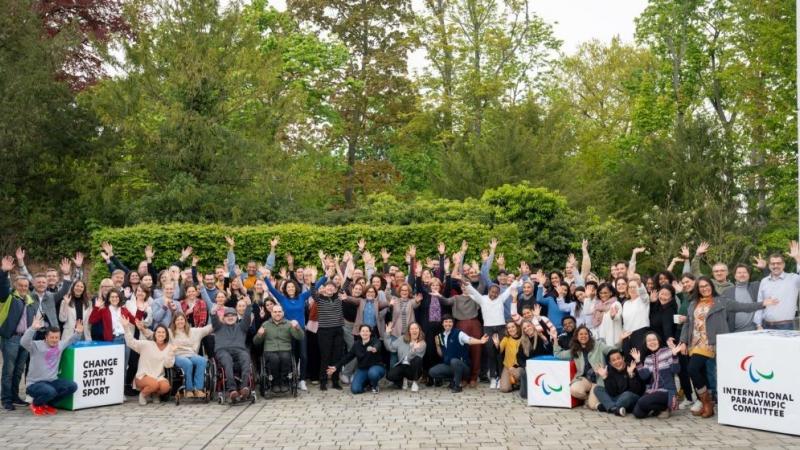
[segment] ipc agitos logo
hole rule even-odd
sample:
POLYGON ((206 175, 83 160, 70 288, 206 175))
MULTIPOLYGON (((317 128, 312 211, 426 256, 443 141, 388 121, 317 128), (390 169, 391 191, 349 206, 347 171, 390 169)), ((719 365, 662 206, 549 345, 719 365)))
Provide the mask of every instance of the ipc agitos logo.
POLYGON ((774 371, 770 371, 769 373, 765 373, 753 368, 753 364, 751 360, 754 358, 754 355, 748 355, 741 360, 740 365, 740 370, 747 372, 749 377, 753 383, 757 383, 763 379, 767 380, 771 380, 774 376, 774 371))
POLYGON ((552 392, 561 392, 563 388, 562 385, 553 386, 546 383, 542 380, 546 373, 539 373, 535 378, 534 383, 537 387, 541 385, 542 392, 546 395, 551 395, 552 392))

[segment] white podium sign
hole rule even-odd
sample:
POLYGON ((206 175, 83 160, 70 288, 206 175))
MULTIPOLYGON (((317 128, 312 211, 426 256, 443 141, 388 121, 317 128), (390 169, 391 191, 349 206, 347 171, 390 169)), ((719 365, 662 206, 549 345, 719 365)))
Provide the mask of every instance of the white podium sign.
POLYGON ((123 403, 124 399, 124 345, 101 342, 92 341, 88 342, 79 342, 67 348, 62 355, 59 371, 59 378, 74 381, 77 385, 77 390, 72 396, 62 399, 57 406, 65 409, 74 410, 123 403))
POLYGON ((545 356, 527 360, 526 365, 527 398, 529 406, 543 406, 569 408, 576 407, 579 402, 570 395, 570 383, 575 374, 575 366, 572 360, 560 360, 550 356, 545 356))
POLYGON ((800 360, 800 331, 764 330, 720 335, 717 338, 717 372, 718 422, 722 424, 800 435, 800 360))

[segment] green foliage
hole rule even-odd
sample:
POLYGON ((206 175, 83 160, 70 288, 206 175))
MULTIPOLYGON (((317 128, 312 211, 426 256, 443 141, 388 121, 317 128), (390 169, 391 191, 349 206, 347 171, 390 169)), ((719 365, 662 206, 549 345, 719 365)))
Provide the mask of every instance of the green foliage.
MULTIPOLYGON (((404 266, 403 257, 409 245, 416 245, 419 258, 436 256, 438 242, 444 241, 449 253, 455 253, 464 239, 471 243, 465 261, 479 260, 480 252, 494 236, 502 238, 497 250, 504 253, 510 265, 526 257, 520 244, 518 228, 512 224, 503 224, 492 227, 483 224, 454 222, 441 224, 389 225, 353 225, 325 227, 301 224, 238 227, 219 225, 173 224, 145 224, 122 228, 102 228, 92 234, 92 256, 99 261, 100 243, 106 240, 113 245, 115 254, 126 264, 136 266, 143 258, 143 248, 151 243, 155 251, 154 265, 163 269, 177 259, 183 247, 191 245, 195 254, 201 258, 199 265, 201 271, 206 272, 222 262, 227 252, 226 235, 235 238, 237 263, 242 264, 251 259, 264 262, 269 252, 271 239, 277 235, 280 239, 277 266, 285 265, 284 254, 289 251, 294 256, 297 265, 319 265, 318 250, 340 255, 347 250, 355 252, 359 238, 367 239, 367 249, 380 261, 380 249, 385 248, 392 252, 390 263, 404 266)), ((94 278, 108 276, 101 269, 93 274, 94 278)))

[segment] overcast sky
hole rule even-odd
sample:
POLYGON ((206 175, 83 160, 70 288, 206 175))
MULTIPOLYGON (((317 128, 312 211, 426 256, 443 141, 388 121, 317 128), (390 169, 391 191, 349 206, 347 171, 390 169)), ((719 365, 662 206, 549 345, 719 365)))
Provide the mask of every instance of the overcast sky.
MULTIPOLYGON (((580 44, 592 39, 608 42, 615 36, 619 36, 623 42, 632 42, 635 27, 634 20, 646 7, 647 0, 533 0, 531 4, 532 9, 547 22, 553 25, 556 37, 563 41, 563 51, 568 54, 574 52, 580 44)), ((422 52, 416 52, 410 56, 409 64, 412 71, 425 65, 424 56, 422 52)), ((285 6, 285 0, 270 0, 271 4, 282 10, 285 6)), ((422 0, 412 0, 415 10, 422 10, 422 0)))

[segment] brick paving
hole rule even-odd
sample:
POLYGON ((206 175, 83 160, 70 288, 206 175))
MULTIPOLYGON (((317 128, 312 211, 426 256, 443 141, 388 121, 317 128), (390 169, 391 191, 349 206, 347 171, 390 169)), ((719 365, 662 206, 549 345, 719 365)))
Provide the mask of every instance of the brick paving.
POLYGON ((165 403, 140 407, 133 398, 122 405, 71 412, 61 411, 54 417, 33 417, 27 409, 0 413, 1 448, 159 449, 166 448, 206 449, 297 448, 324 449, 361 449, 392 448, 482 450, 507 448, 520 449, 558 448, 563 449, 644 448, 765 448, 800 449, 800 437, 718 425, 715 419, 698 420, 687 412, 679 411, 667 420, 623 418, 579 408, 571 410, 527 407, 516 395, 493 392, 484 385, 455 395, 443 388, 423 388, 417 393, 389 388, 376 395, 370 393, 354 396, 348 390, 321 392, 312 385, 310 393, 257 401, 254 405, 234 406, 165 403))

